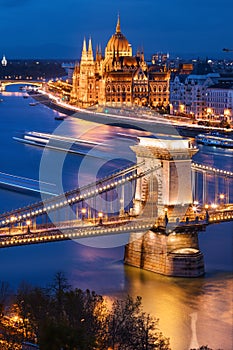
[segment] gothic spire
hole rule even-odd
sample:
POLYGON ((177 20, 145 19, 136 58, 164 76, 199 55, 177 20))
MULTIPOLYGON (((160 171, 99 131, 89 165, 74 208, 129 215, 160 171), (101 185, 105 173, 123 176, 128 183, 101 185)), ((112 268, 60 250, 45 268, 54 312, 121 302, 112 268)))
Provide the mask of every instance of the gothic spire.
POLYGON ((88 58, 92 60, 93 60, 93 56, 92 43, 91 38, 89 38, 88 51, 88 58))
POLYGON ((92 50, 92 45, 91 36, 89 39, 88 50, 88 52, 90 53, 94 52, 92 50))
POLYGON ((83 47, 82 52, 81 61, 83 61, 83 62, 87 60, 87 52, 86 41, 85 36, 83 42, 83 47))
POLYGON ((118 13, 118 18, 116 28, 116 33, 121 33, 120 22, 120 16, 118 13))
POLYGON ((87 52, 86 45, 86 40, 84 36, 83 45, 82 53, 86 53, 87 52))

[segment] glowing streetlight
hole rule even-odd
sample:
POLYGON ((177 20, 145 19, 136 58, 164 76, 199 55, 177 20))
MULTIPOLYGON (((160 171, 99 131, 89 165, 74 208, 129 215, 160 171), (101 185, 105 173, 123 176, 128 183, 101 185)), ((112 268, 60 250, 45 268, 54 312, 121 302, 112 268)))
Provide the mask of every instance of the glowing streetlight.
POLYGON ((15 216, 11 216, 9 222, 9 234, 11 232, 11 228, 13 223, 16 221, 16 217, 15 216))
POLYGON ((100 212, 98 214, 99 221, 99 225, 102 225, 103 223, 103 214, 104 213, 100 212))
POLYGON ((81 211, 82 217, 82 221, 84 221, 86 213, 86 208, 82 208, 81 211))
POLYGON ((231 113, 230 110, 231 109, 224 109, 224 115, 225 117, 229 117, 231 113))
POLYGON ((29 220, 26 221, 27 229, 27 233, 30 233, 30 227, 31 221, 29 220))
POLYGON ((220 195, 219 193, 220 204, 223 205, 224 204, 225 196, 222 192, 220 195))
POLYGON ((193 212, 196 213, 197 211, 197 206, 194 205, 192 208, 193 212))

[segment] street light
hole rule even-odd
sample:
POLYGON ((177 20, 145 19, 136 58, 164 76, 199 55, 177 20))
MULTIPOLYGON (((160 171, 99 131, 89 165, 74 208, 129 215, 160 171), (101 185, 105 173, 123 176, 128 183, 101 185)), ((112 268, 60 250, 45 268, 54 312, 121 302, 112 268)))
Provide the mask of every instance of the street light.
POLYGON ((9 228, 9 234, 11 232, 11 228, 13 223, 16 221, 16 217, 14 216, 13 215, 10 219, 9 228))
POLYGON ((168 219, 168 214, 167 216, 168 212, 168 208, 164 208, 164 214, 165 228, 167 225, 169 220, 168 219))
POLYGON ((192 209, 195 214, 197 213, 197 206, 193 205, 192 209))
POLYGON ((27 229, 27 233, 30 233, 30 227, 31 221, 29 220, 26 221, 27 229))
POLYGON ((100 212, 98 214, 99 221, 99 225, 102 225, 103 223, 103 214, 104 213, 100 212))
POLYGON ((84 221, 86 213, 86 208, 83 207, 81 210, 82 217, 82 221, 84 221))
POLYGON ((224 203, 225 196, 222 192, 220 195, 219 193, 220 204, 223 205, 224 203))

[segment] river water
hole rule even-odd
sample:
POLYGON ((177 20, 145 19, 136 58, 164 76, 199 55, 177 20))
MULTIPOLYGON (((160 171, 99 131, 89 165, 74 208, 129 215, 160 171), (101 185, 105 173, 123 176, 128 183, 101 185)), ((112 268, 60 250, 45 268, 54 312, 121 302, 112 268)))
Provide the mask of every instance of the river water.
MULTIPOLYGON (((232 350, 233 346, 232 327, 233 286, 232 281, 233 223, 226 223, 208 227, 206 231, 199 234, 200 248, 205 256, 206 273, 204 277, 196 279, 171 278, 123 265, 124 247, 120 240, 113 243, 102 238, 99 242, 93 241, 70 241, 4 249, 0 250, 0 280, 9 282, 13 290, 23 281, 42 286, 49 284, 57 271, 63 271, 66 275, 73 287, 88 288, 109 297, 120 297, 128 294, 142 296, 144 309, 159 319, 159 324, 162 331, 170 340, 173 350, 183 350, 207 344, 214 349, 232 350)), ((95 124, 77 118, 69 117, 63 122, 54 119, 59 113, 48 108, 42 104, 31 107, 32 98, 23 98, 23 93, 15 86, 11 86, 0 96, 4 101, 0 103, 0 157, 1 161, 0 172, 35 179, 45 179, 52 184, 59 178, 57 185, 58 191, 71 188, 85 181, 90 182, 98 175, 106 173, 106 166, 103 171, 103 166, 107 164, 107 171, 111 171, 135 160, 134 156, 129 147, 134 141, 119 136, 126 131, 121 127, 95 124), (93 142, 102 142, 103 147, 93 148, 93 157, 85 157, 46 150, 43 155, 43 149, 17 142, 12 138, 24 130, 46 132, 53 132, 85 138, 93 142)), ((195 157, 196 161, 233 171, 232 151, 200 147, 200 151, 195 157)), ((39 200, 39 196, 0 188, 0 208, 2 212, 28 204, 39 200)), ((148 136, 150 132, 127 129, 127 134, 144 136, 148 136)))

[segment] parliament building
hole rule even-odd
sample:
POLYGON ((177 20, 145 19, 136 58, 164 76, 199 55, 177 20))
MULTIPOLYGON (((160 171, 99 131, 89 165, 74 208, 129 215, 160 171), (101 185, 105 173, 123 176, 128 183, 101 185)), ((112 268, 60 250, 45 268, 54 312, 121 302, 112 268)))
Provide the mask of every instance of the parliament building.
POLYGON ((170 73, 167 69, 166 64, 163 65, 149 64, 145 61, 143 52, 139 52, 133 57, 132 48, 126 37, 121 33, 120 18, 118 15, 116 30, 109 40, 106 47, 104 57, 99 46, 94 56, 91 39, 89 39, 88 46, 84 38, 81 59, 75 66, 73 74, 72 85, 72 89, 70 93, 70 104, 85 108, 97 105, 103 105, 116 107, 137 105, 139 106, 162 107, 166 108, 169 104, 169 89, 170 73))

